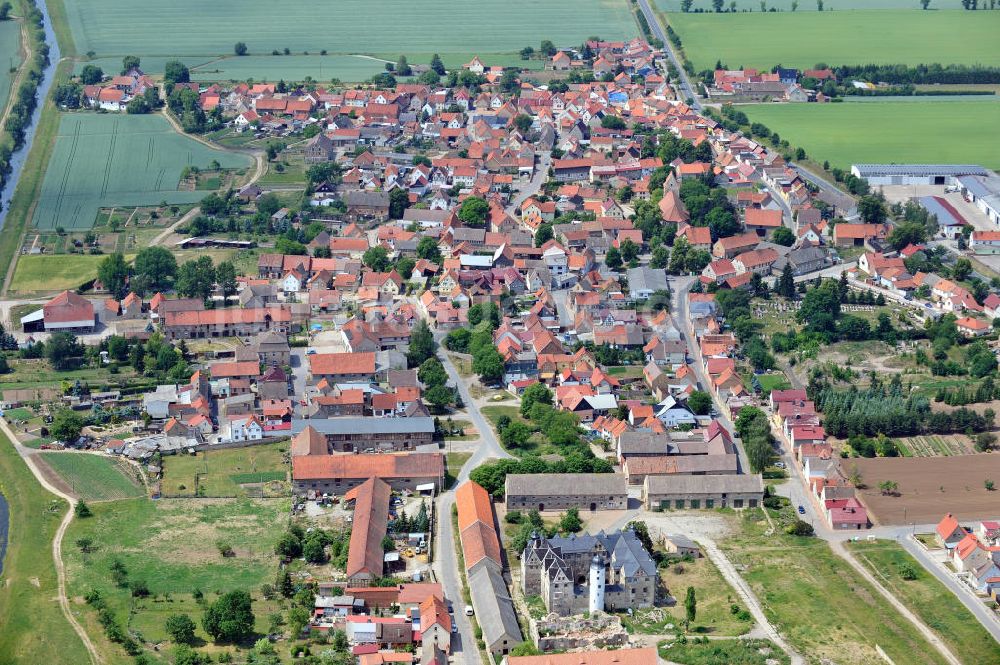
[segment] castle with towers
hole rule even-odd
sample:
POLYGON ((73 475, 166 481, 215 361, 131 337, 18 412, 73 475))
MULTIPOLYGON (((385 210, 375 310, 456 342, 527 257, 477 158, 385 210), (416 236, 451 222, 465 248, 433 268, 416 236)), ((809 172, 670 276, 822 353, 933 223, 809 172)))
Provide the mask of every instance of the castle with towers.
POLYGON ((521 559, 521 582, 525 596, 540 596, 549 612, 564 616, 600 611, 620 611, 653 607, 657 597, 658 577, 656 565, 633 530, 628 529, 612 533, 548 538, 535 534, 526 546, 521 559))

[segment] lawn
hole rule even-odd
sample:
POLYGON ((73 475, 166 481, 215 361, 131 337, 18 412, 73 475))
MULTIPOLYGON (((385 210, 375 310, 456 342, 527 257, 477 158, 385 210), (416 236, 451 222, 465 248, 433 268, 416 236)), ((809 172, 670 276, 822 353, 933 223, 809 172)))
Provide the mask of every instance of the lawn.
POLYGON ((0 116, 6 107, 12 89, 13 81, 16 76, 16 70, 22 62, 21 43, 21 21, 8 20, 0 23, 0 116))
POLYGON ((690 640, 686 643, 677 642, 661 644, 659 651, 662 659, 686 665, 715 665, 723 662, 729 665, 769 665, 786 664, 790 662, 790 657, 768 640, 753 639, 755 640, 732 640, 712 641, 690 640))
POLYGON ((89 454, 62 452, 40 453, 41 459, 68 485, 72 493, 87 501, 104 501, 140 497, 145 496, 145 489, 141 482, 128 475, 129 471, 121 466, 126 463, 112 458, 89 454))
POLYGON ((68 580, 68 593, 91 635, 104 643, 110 653, 120 653, 120 649, 107 644, 94 612, 86 608, 81 598, 91 589, 98 589, 123 624, 128 620, 131 628, 140 630, 148 641, 165 640, 163 626, 166 615, 182 611, 190 614, 199 625, 202 611, 193 599, 193 593, 200 589, 209 603, 217 593, 240 589, 249 591, 253 596, 259 631, 264 631, 269 611, 260 602, 259 586, 274 581, 278 561, 273 551, 274 544, 288 522, 289 500, 157 500, 135 499, 92 505, 93 517, 73 522, 64 541, 71 544, 82 538, 92 538, 94 550, 85 554, 73 544, 63 548, 68 580), (145 581, 152 596, 134 603, 135 613, 128 617, 131 604, 128 590, 115 586, 110 574, 110 563, 116 559, 123 563, 130 581, 145 581), (221 542, 231 545, 236 556, 224 558, 216 546, 221 542))
POLYGON ((885 586, 938 635, 956 654, 960 654, 969 663, 1000 663, 1000 646, 950 590, 928 572, 897 543, 883 540, 872 542, 849 543, 848 547, 854 551, 855 555, 875 576, 885 586), (901 575, 904 570, 915 574, 915 579, 907 580, 901 575))
POLYGON ((38 254, 19 256, 10 285, 10 291, 22 294, 37 293, 50 293, 68 289, 75 290, 85 283, 96 278, 98 265, 105 256, 82 254, 73 254, 45 255, 38 254))
POLYGON ((790 383, 783 373, 778 372, 756 375, 761 386, 763 395, 769 395, 772 390, 783 390, 791 387, 790 383))
POLYGON ((1000 101, 970 98, 964 101, 939 101, 824 104, 769 104, 740 106, 753 122, 761 122, 796 146, 802 147, 816 161, 828 160, 832 165, 847 169, 854 163, 874 162, 953 163, 971 163, 993 168, 1000 167, 1000 133, 974 129, 1000 126, 1000 101))
POLYGON ((52 557, 52 541, 59 523, 68 508, 67 504, 43 490, 7 439, 0 435, 0 489, 8 501, 10 518, 8 546, 0 579, 0 662, 12 665, 34 665, 38 663, 88 663, 89 659, 83 644, 71 628, 54 599, 57 592, 57 577, 52 557))
POLYGON ((252 58, 289 48, 295 55, 269 62, 264 68, 253 71, 233 61, 203 66, 203 70, 223 69, 222 78, 230 78, 228 72, 247 72, 249 76, 295 78, 295 72, 317 74, 306 70, 323 60, 301 60, 328 50, 333 65, 323 66, 322 77, 349 79, 372 70, 345 55, 378 54, 393 60, 401 53, 414 54, 417 63, 424 54, 506 54, 508 61, 520 48, 548 39, 560 46, 575 46, 594 34, 606 39, 629 39, 639 32, 626 0, 593 0, 584 4, 573 0, 550 0, 544 3, 522 0, 500 4, 479 0, 462 3, 434 0, 414 3, 403 0, 383 0, 375 7, 366 0, 342 0, 334 5, 322 6, 308 0, 287 0, 276 14, 273 4, 258 0, 222 0, 208 5, 198 0, 178 0, 154 5, 140 0, 92 0, 66 3, 67 17, 78 53, 93 51, 101 58, 131 54, 161 57, 168 54, 189 58, 233 55, 233 42, 244 41, 252 58), (337 74, 337 67, 345 67, 346 76, 337 74))
POLYGON ((193 496, 196 492, 213 497, 226 497, 247 496, 248 490, 245 484, 254 484, 253 494, 259 496, 260 490, 255 484, 264 483, 267 492, 271 494, 282 494, 287 492, 286 480, 288 463, 286 458, 289 445, 287 441, 246 447, 200 452, 195 455, 180 454, 164 457, 161 491, 164 496, 193 496))
POLYGON ((49 162, 33 219, 34 225, 41 229, 86 229, 93 226, 98 209, 102 207, 154 204, 163 201, 180 204, 197 202, 206 195, 204 191, 178 191, 181 170, 188 165, 207 168, 212 161, 218 161, 223 168, 245 168, 251 163, 248 156, 223 150, 214 150, 188 137, 176 133, 162 115, 78 114, 62 114, 53 156, 49 162))
POLYGON ((944 663, 939 654, 920 635, 912 625, 898 613, 822 540, 781 535, 764 536, 765 522, 753 522, 761 517, 760 510, 746 512, 743 532, 720 544, 756 595, 770 621, 809 662, 830 659, 843 665, 879 662, 874 645, 879 645, 895 663, 944 663))
POLYGON ((57 391, 64 380, 70 384, 78 379, 89 384, 93 388, 108 386, 122 386, 128 383, 135 385, 136 379, 134 371, 130 368, 124 369, 113 376, 107 366, 97 367, 86 367, 76 370, 56 371, 46 359, 9 359, 9 363, 14 371, 0 376, 0 391, 17 388, 53 388, 57 391))
POLYGON ((729 68, 752 67, 767 69, 780 64, 787 67, 810 68, 821 62, 834 66, 875 63, 915 65, 923 63, 1000 65, 1000 50, 982 48, 983 44, 995 42, 995 36, 1000 30, 1000 12, 886 10, 876 11, 837 11, 819 12, 743 13, 671 13, 668 20, 682 40, 685 53, 697 71, 712 68, 718 59, 729 68))

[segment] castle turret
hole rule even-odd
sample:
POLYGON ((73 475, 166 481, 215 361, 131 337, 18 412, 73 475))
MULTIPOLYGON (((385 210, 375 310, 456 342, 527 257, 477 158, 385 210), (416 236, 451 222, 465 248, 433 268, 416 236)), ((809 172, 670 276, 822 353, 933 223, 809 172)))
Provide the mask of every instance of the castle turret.
POLYGON ((590 564, 589 579, 589 604, 588 608, 590 613, 605 610, 605 567, 601 562, 599 557, 594 556, 590 564))

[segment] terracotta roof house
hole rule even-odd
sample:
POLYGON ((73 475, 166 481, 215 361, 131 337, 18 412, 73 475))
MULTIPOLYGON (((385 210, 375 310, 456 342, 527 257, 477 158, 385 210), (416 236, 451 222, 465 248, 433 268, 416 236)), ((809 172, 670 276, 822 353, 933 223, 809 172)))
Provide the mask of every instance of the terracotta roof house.
POLYGON ((772 209, 748 208, 745 212, 745 216, 744 223, 747 230, 753 232, 760 237, 766 237, 776 229, 783 225, 781 210, 772 209))
POLYGON ((325 455, 329 454, 329 448, 326 438, 322 435, 314 428, 310 426, 306 428, 292 438, 290 448, 290 454, 294 457, 305 455, 325 455))
POLYGON ((383 576, 384 552, 381 542, 387 533, 389 502, 392 488, 380 478, 370 478, 357 488, 348 557, 345 569, 348 582, 352 584, 366 584, 383 576))
POLYGON ((375 352, 362 352, 360 353, 339 353, 317 354, 309 356, 310 373, 314 381, 325 379, 331 383, 367 381, 374 381, 376 369, 375 352))
POLYGON ((296 456, 292 458, 293 489, 302 496, 311 491, 341 496, 370 478, 377 477, 385 481, 396 491, 408 490, 415 491, 424 484, 440 490, 444 477, 444 456, 439 453, 395 453, 391 454, 318 455, 296 456))
MULTIPOLYGON (((88 331, 95 327, 95 312, 94 305, 88 300, 77 294, 67 290, 62 292, 44 305, 40 311, 45 331, 73 330, 88 331)), ((22 318, 23 323, 33 315, 22 318)))

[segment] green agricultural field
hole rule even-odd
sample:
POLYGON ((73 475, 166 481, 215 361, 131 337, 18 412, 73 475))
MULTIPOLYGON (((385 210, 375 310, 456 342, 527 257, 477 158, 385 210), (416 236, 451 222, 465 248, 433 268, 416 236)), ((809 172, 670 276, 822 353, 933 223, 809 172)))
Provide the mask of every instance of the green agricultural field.
POLYGON ((194 496, 196 491, 211 497, 230 497, 245 496, 247 491, 243 484, 278 483, 282 488, 286 488, 287 468, 286 456, 289 446, 288 441, 244 447, 202 452, 195 455, 179 454, 165 457, 163 461, 163 476, 161 487, 164 496, 194 496))
POLYGON ((188 165, 206 168, 214 159, 224 168, 247 168, 251 159, 245 155, 211 148, 193 139, 176 133, 162 115, 77 114, 62 115, 54 152, 48 166, 33 220, 36 227, 42 229, 86 229, 92 227, 99 207, 154 204, 164 201, 181 204, 197 202, 206 195, 203 191, 178 191, 181 170, 188 165))
POLYGON ((883 11, 852 11, 713 14, 671 13, 667 19, 682 40, 686 55, 697 70, 713 68, 718 59, 730 68, 753 67, 769 69, 779 63, 787 67, 810 68, 821 61, 833 65, 878 63, 916 65, 923 63, 1000 65, 1000 50, 983 48, 984 44, 995 42, 1000 29, 1000 12, 887 10, 883 11))
POLYGON ((258 55, 217 59, 201 65, 192 71, 192 78, 200 81, 257 80, 276 80, 282 78, 301 81, 308 77, 323 82, 336 78, 346 81, 363 81, 385 70, 383 61, 368 57, 339 55, 292 55, 286 56, 258 55))
POLYGON ((123 462, 107 457, 89 454, 52 452, 40 454, 41 459, 64 481, 71 493, 87 501, 104 501, 140 497, 145 496, 145 488, 138 480, 134 480, 122 466, 123 462))
MULTIPOLYGON (((251 56, 265 56, 288 47, 295 56, 315 56, 325 49, 330 55, 389 54, 392 61, 401 53, 418 55, 439 52, 447 63, 446 53, 479 54, 489 61, 488 54, 513 54, 528 44, 537 48, 540 41, 547 38, 557 45, 578 45, 590 35, 614 40, 635 37, 639 31, 626 0, 552 0, 542 3, 531 0, 515 0, 501 4, 478 0, 456 3, 445 0, 427 0, 417 3, 400 0, 382 0, 375 5, 367 0, 345 0, 325 5, 305 0, 287 0, 277 12, 274 5, 263 0, 222 0, 208 4, 195 0, 183 0, 155 5, 139 0, 66 0, 67 17, 77 52, 94 51, 98 58, 120 57, 127 54, 160 58, 171 54, 187 58, 232 56, 234 42, 246 42, 251 56)), ((324 65, 323 79, 338 78, 346 80, 365 72, 357 63, 341 59, 328 70, 324 65)), ((303 62, 290 59, 266 67, 269 76, 295 78, 295 71, 302 71, 303 62)), ((239 64, 226 62, 235 71, 244 71, 239 64)), ((411 62, 423 62, 417 56, 411 62)))
POLYGON ((0 662, 11 665, 34 665, 38 663, 89 663, 87 651, 54 600, 58 590, 57 576, 52 557, 52 540, 61 520, 69 508, 66 503, 43 489, 6 438, 0 435, 0 488, 9 504, 10 520, 9 539, 0 586, 0 662))
POLYGON ((827 104, 766 104, 740 106, 750 119, 764 124, 795 146, 802 146, 815 162, 829 160, 832 165, 847 169, 854 163, 874 162, 959 163, 981 164, 990 168, 1000 168, 1000 132, 982 131, 976 128, 997 127, 1000 123, 1000 102, 987 99, 970 99, 966 101, 853 103, 827 104))
POLYGON ((957 654, 961 654, 966 663, 1000 663, 1000 643, 993 639, 953 593, 927 571, 896 542, 880 540, 873 543, 865 542, 852 543, 848 545, 858 559, 893 593, 931 628, 957 654), (908 580, 903 578, 903 571, 914 574, 915 579, 908 580))
POLYGON ((0 22, 0 116, 6 107, 12 91, 12 86, 17 71, 10 71, 20 66, 22 62, 20 31, 22 25, 17 21, 0 22))

